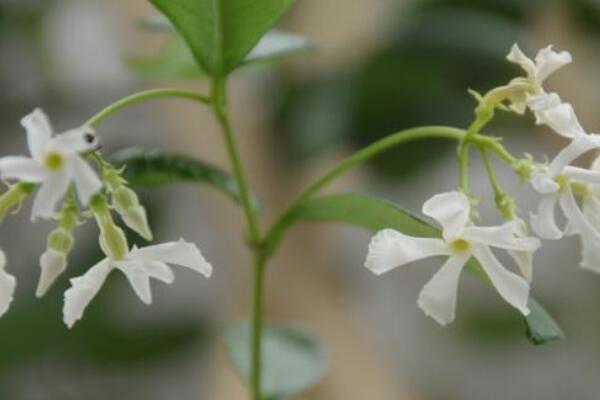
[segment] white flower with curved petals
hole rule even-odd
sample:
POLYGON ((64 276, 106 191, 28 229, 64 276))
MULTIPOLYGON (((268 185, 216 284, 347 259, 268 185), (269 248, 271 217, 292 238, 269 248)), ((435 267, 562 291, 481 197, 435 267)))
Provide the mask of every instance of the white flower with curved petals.
POLYGON ((167 264, 174 264, 192 269, 210 278, 212 272, 212 266, 205 260, 200 251, 196 246, 181 239, 180 241, 167 243, 139 248, 134 247, 122 260, 115 260, 105 259, 91 268, 82 276, 71 279, 71 287, 64 293, 65 300, 63 310, 63 318, 66 325, 70 328, 81 319, 86 308, 99 291, 112 269, 119 269, 125 274, 133 289, 140 299, 146 304, 151 304, 152 298, 150 284, 150 277, 168 284, 174 282, 174 275, 171 269, 167 264))
POLYGON ((411 262, 434 256, 446 256, 447 260, 440 269, 424 287, 419 295, 418 304, 423 311, 442 325, 446 325, 454 320, 459 278, 463 268, 471 257, 476 258, 501 297, 524 315, 528 314, 529 285, 526 280, 502 266, 489 247, 495 247, 512 251, 532 253, 540 247, 539 239, 519 236, 513 222, 499 226, 485 227, 473 226, 470 220, 470 204, 466 196, 459 192, 449 192, 434 196, 424 204, 422 212, 435 220, 443 227, 442 238, 426 238, 412 237, 390 229, 381 230, 373 238, 370 244, 365 266, 378 275, 411 262))
POLYGON ((540 88, 543 83, 550 75, 566 65, 572 63, 572 55, 567 51, 556 52, 552 48, 552 44, 538 51, 534 61, 524 54, 517 44, 514 44, 506 58, 511 62, 520 65, 527 74, 527 79, 540 88))
POLYGON ((51 126, 47 117, 39 108, 22 119, 21 123, 27 133, 27 140, 31 158, 19 156, 9 156, 0 158, 0 177, 5 180, 14 180, 42 184, 35 199, 32 214, 32 221, 38 217, 49 218, 53 216, 56 205, 60 199, 64 197, 70 183, 74 183, 80 200, 83 205, 87 205, 92 195, 101 189, 102 183, 90 165, 84 161, 80 154, 94 150, 98 145, 96 136, 92 128, 86 126, 62 133, 53 137, 51 126))
POLYGON ((5 271, 6 262, 6 258, 4 252, 0 249, 0 316, 4 315, 8 310, 12 302, 16 286, 16 279, 5 271))

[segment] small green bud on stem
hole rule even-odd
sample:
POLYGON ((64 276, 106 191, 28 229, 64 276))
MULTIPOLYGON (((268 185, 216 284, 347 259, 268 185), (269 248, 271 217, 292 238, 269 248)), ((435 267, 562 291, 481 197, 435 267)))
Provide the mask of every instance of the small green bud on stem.
POLYGON ((35 188, 35 184, 21 182, 14 185, 9 188, 9 190, 0 196, 0 223, 3 221, 7 213, 14 208, 20 206, 23 201, 32 193, 35 188))
POLYGON ((94 215, 100 230, 100 245, 104 253, 112 260, 121 260, 127 255, 129 248, 125 234, 121 228, 115 225, 113 220, 105 197, 100 194, 96 194, 92 199, 90 203, 90 207, 94 215))

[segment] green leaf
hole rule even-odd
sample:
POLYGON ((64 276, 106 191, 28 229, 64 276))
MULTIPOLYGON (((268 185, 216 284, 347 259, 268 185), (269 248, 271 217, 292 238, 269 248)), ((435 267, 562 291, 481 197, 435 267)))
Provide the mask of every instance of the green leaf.
POLYGON ((221 77, 225 76, 238 66, 255 46, 266 32, 276 23, 292 4, 294 0, 150 0, 173 24, 185 39, 200 66, 213 77, 221 77))
MULTIPOLYGON (((218 189, 237 202, 240 202, 239 188, 234 178, 228 173, 215 166, 183 156, 159 153, 155 151, 145 152, 135 148, 123 150, 111 157, 111 162, 116 165, 125 167, 124 176, 131 185, 160 185, 172 183, 202 183, 210 185, 218 189)), ((253 195, 252 201, 253 206, 257 212, 260 208, 260 203, 257 197, 253 195)))
MULTIPOLYGON (((262 386, 264 398, 274 399, 298 394, 312 387, 321 379, 325 372, 327 363, 327 358, 323 345, 315 337, 301 329, 276 325, 266 326, 263 331, 262 356, 262 386)), ((248 323, 235 323, 228 326, 223 337, 224 345, 233 364, 240 375, 248 382, 250 375, 250 354, 251 332, 248 323)))
MULTIPOLYGON (((408 235, 423 237, 439 237, 441 234, 440 230, 399 207, 391 203, 370 197, 357 194, 340 194, 310 199, 296 208, 278 228, 273 237, 275 242, 279 241, 286 229, 294 222, 298 220, 317 222, 339 222, 373 230, 388 228, 394 229, 408 235)), ((564 338, 564 334, 558 325, 535 299, 530 298, 530 304, 531 313, 524 319, 528 339, 535 344, 543 344, 547 342, 564 338)), ((467 265, 467 268, 487 284, 491 283, 476 260, 472 258, 467 265)))
MULTIPOLYGON (((156 79, 182 78, 186 79, 206 77, 206 73, 200 68, 183 37, 178 33, 168 19, 161 16, 142 19, 138 24, 143 28, 150 31, 165 33, 171 37, 155 57, 143 58, 133 58, 128 61, 129 67, 137 73, 147 78, 156 79)), ((310 40, 302 36, 274 29, 262 37, 258 43, 246 57, 241 64, 245 65, 272 61, 291 54, 312 50, 316 47, 310 40)))

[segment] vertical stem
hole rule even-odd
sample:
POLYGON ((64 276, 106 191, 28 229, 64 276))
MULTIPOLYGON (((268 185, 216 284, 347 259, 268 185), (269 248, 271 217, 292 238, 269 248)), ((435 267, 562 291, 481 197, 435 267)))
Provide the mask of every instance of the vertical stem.
POLYGON ((262 362, 261 358, 262 350, 263 308, 265 263, 265 259, 261 236, 257 220, 257 216, 252 204, 246 180, 241 163, 230 122, 225 107, 226 87, 224 79, 215 78, 213 82, 212 104, 214 113, 223 133, 226 147, 232 166, 234 176, 239 187, 241 201, 247 224, 247 238, 249 246, 253 253, 253 272, 252 318, 250 352, 251 368, 250 387, 252 400, 262 400, 261 378, 262 374, 262 362))

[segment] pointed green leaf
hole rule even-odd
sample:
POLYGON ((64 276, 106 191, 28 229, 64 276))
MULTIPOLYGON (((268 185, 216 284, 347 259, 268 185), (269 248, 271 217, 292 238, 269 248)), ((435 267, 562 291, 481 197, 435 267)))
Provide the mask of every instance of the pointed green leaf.
POLYGON ((292 4, 294 0, 150 0, 173 24, 185 39, 199 65, 213 77, 221 77, 225 76, 241 63, 247 54, 252 50, 262 37, 280 18, 292 4))
MULTIPOLYGON (((273 242, 279 241, 285 231, 292 224, 298 220, 317 222, 335 222, 348 224, 372 230, 378 230, 386 228, 394 229, 408 235, 424 237, 439 237, 441 234, 440 230, 399 207, 391 203, 374 198, 357 194, 339 194, 310 199, 296 208, 278 228, 273 235, 273 242)), ((564 334, 557 324, 535 299, 530 298, 530 304, 531 313, 524 319, 526 327, 528 339, 535 344, 542 344, 551 341, 564 338, 564 334)), ((468 269, 475 274, 487 284, 491 284, 476 259, 471 259, 467 265, 468 269)))
MULTIPOLYGON (((125 166, 124 176, 131 185, 159 185, 173 183, 201 183, 210 185, 218 189, 234 200, 239 203, 240 199, 239 188, 234 178, 228 173, 219 168, 197 160, 177 155, 163 154, 154 151, 146 152, 136 149, 126 149, 111 157, 111 162, 118 166, 125 166)), ((252 196, 252 203, 256 210, 261 209, 257 196, 252 196)))
MULTIPOLYGON (((327 358, 323 345, 313 336, 303 330, 290 327, 272 325, 267 327, 263 330, 262 359, 262 389, 264 397, 268 399, 286 398, 293 395, 298 394, 312 387, 321 379, 325 372, 327 363, 327 358)), ((242 378, 248 381, 250 376, 250 353, 251 331, 248 323, 234 323, 227 327, 223 337, 224 344, 232 363, 242 378)))

